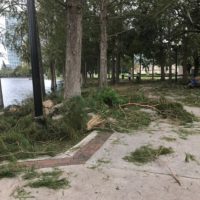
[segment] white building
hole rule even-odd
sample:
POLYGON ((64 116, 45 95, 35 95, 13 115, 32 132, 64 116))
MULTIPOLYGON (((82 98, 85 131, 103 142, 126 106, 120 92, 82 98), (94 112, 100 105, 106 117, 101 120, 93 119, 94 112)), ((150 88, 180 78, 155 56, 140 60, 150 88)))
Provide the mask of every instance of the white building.
POLYGON ((11 25, 18 22, 14 19, 9 17, 0 17, 0 67, 1 69, 3 65, 6 65, 6 67, 15 68, 20 65, 21 65, 21 62, 19 57, 14 50, 6 46, 5 41, 5 32, 10 29, 11 25))
POLYGON ((8 62, 7 51, 5 45, 3 44, 4 40, 5 28, 5 19, 4 17, 0 17, 0 69, 2 68, 3 64, 7 65, 9 64, 8 62))

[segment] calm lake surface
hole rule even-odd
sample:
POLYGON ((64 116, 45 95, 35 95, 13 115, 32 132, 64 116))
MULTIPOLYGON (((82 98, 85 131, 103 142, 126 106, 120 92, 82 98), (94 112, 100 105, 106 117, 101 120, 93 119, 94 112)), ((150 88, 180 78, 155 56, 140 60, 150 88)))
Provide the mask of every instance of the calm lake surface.
MULTIPOLYGON (((27 99, 25 98, 32 97, 33 95, 33 91, 32 82, 33 81, 28 78, 3 78, 1 79, 2 85, 2 90, 3 94, 4 106, 6 107, 13 104, 18 104, 22 102, 22 100, 27 99)), ((45 87, 47 92, 50 91, 51 84, 50 80, 45 80, 45 87)))

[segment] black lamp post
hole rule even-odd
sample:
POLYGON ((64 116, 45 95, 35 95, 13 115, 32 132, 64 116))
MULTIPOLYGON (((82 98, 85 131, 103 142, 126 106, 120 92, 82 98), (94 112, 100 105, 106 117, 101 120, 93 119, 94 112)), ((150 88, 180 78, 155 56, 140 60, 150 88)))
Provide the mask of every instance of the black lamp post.
POLYGON ((35 4, 35 0, 27 0, 28 17, 29 31, 30 50, 31 56, 32 75, 33 85, 34 107, 35 105, 35 116, 36 118, 44 116, 43 115, 42 97, 41 82, 40 76, 39 61, 38 43, 37 38, 38 40, 38 33, 36 25, 36 15, 35 4))

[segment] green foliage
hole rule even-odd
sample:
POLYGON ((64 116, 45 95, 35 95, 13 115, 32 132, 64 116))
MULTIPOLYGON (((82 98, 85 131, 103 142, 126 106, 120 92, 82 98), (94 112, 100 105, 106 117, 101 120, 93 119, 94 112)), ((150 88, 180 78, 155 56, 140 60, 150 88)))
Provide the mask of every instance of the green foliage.
POLYGON ((26 66, 19 66, 14 70, 13 75, 13 76, 18 77, 30 77, 31 75, 31 68, 25 65, 26 66))
POLYGON ((170 154, 174 152, 172 148, 168 148, 161 146, 160 147, 156 149, 151 147, 150 145, 145 145, 147 146, 143 146, 137 149, 128 156, 124 157, 124 160, 138 164, 145 164, 149 162, 151 162, 157 159, 159 156, 164 155, 170 154))
POLYGON ((200 107, 200 99, 199 94, 195 95, 194 94, 190 94, 190 96, 187 95, 184 99, 180 99, 180 101, 181 101, 187 105, 193 106, 200 107))
POLYGON ((117 122, 106 125, 109 127, 113 130, 120 132, 124 132, 128 133, 134 130, 140 129, 147 126, 151 123, 152 119, 150 114, 143 112, 136 108, 129 108, 123 111, 119 109, 120 110, 111 109, 107 114, 106 112, 106 116, 110 116, 112 118, 116 120, 116 121, 117 122))
POLYGON ((192 132, 190 128, 192 127, 188 128, 190 129, 186 128, 180 128, 177 132, 177 133, 181 139, 186 140, 188 139, 188 136, 195 135, 195 134, 199 134, 199 131, 194 129, 193 128, 192 132))
POLYGON ((32 182, 28 183, 28 186, 35 188, 45 187, 56 190, 59 189, 67 187, 69 187, 69 181, 65 178, 58 178, 62 175, 62 171, 58 170, 59 169, 55 169, 51 172, 45 172, 40 174, 41 177, 36 180, 32 182))
POLYGON ((169 137, 165 136, 160 139, 165 140, 169 142, 173 142, 176 141, 176 138, 172 137, 169 137))
POLYGON ((34 179, 38 177, 39 177, 40 174, 37 172, 36 172, 34 168, 30 168, 32 169, 27 169, 27 170, 23 176, 21 177, 25 180, 29 180, 34 179))
POLYGON ((110 107, 113 107, 123 103, 124 102, 124 98, 123 100, 116 91, 111 88, 104 88, 102 89, 101 89, 96 93, 94 97, 96 101, 98 101, 107 105, 110 107))
POLYGON ((27 185, 33 188, 37 188, 44 187, 56 190, 59 189, 64 188, 68 186, 69 186, 69 180, 68 182, 65 178, 59 179, 52 177, 44 177, 42 178, 37 180, 27 185))
MULTIPOLYGON (((107 120, 109 118, 113 119, 114 120, 113 124, 112 122, 107 122, 106 124, 106 128, 120 132, 129 132, 133 130, 136 130, 145 126, 148 126, 152 120, 150 114, 146 113, 140 111, 138 107, 131 107, 124 110, 124 109, 120 108, 120 105, 126 103, 131 99, 133 99, 133 97, 123 96, 114 90, 110 88, 106 88, 104 89, 91 91, 84 97, 86 105, 88 112, 92 112, 98 114, 107 120)), ((148 99, 141 95, 140 97, 136 97, 138 102, 142 99, 148 99)))
POLYGON ((15 163, 11 163, 6 165, 1 165, 0 168, 0 179, 5 178, 11 178, 15 177, 25 171, 26 169, 25 167, 16 165, 15 163))
POLYGON ((64 105, 61 109, 61 113, 65 114, 64 115, 64 116, 61 120, 57 121, 54 121, 47 124, 51 124, 49 128, 55 130, 56 127, 57 129, 57 133, 55 133, 54 134, 55 138, 58 133, 59 138, 60 137, 66 137, 66 132, 69 139, 78 139, 80 136, 80 134, 83 134, 86 129, 86 124, 88 119, 87 114, 84 109, 85 109, 85 100, 81 97, 75 97, 64 103, 64 105), (63 134, 64 132, 64 136, 63 134))
POLYGON ((3 77, 30 77, 31 75, 31 71, 30 67, 26 66, 19 66, 15 69, 9 68, 2 68, 0 71, 0 76, 3 77))
POLYGON ((10 68, 2 68, 0 71, 0 77, 12 77, 13 75, 14 70, 10 68))
POLYGON ((16 191, 13 191, 15 192, 11 195, 16 199, 23 200, 30 199, 34 199, 34 196, 31 195, 31 192, 27 192, 23 187, 21 188, 22 187, 17 187, 16 191))
POLYGON ((173 120, 177 120, 182 123, 191 123, 195 120, 195 116, 190 113, 189 113, 185 110, 184 109, 182 104, 178 103, 163 101, 163 100, 155 107, 158 109, 158 113, 162 115, 165 118, 169 118, 173 120))
POLYGON ((135 94, 130 95, 130 101, 129 99, 130 102, 139 103, 145 103, 143 104, 148 103, 146 104, 151 103, 151 100, 144 95, 144 92, 137 91, 135 92, 133 93, 135 94))
POLYGON ((33 103, 31 100, 24 102, 22 106, 16 106, 12 112, 9 108, 7 108, 4 115, 0 116, 0 128, 1 132, 0 137, 0 160, 4 160, 16 158, 31 158, 40 155, 49 155, 53 156, 58 152, 62 151, 71 146, 84 137, 86 133, 87 114, 84 110, 84 100, 81 98, 74 98, 69 101, 65 102, 63 107, 59 110, 59 114, 64 116, 59 120, 53 120, 50 116, 46 117, 42 122, 38 122, 33 119, 32 114, 33 103))
POLYGON ((52 171, 50 171, 41 173, 41 176, 46 177, 50 177, 48 176, 53 177, 57 177, 61 176, 63 172, 60 170, 56 168, 52 171))

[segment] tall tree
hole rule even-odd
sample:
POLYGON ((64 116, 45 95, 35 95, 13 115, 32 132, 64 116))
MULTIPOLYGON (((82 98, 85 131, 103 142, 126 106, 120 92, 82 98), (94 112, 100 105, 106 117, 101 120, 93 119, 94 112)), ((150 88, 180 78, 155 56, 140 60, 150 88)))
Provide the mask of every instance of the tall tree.
POLYGON ((80 96, 81 94, 81 64, 82 42, 82 10, 83 6, 82 4, 82 0, 68 0, 67 3, 67 38, 66 57, 66 61, 64 78, 65 82, 64 87, 64 98, 67 99, 76 96, 80 96))
POLYGON ((107 12, 108 0, 101 0, 100 3, 100 25, 101 29, 100 46, 100 75, 99 86, 102 87, 108 86, 107 85, 107 57, 108 43, 107 26, 107 12))

